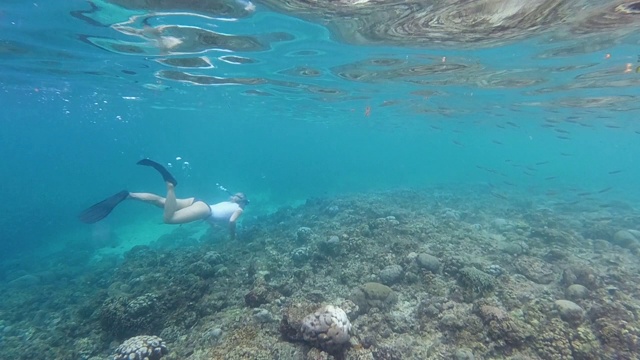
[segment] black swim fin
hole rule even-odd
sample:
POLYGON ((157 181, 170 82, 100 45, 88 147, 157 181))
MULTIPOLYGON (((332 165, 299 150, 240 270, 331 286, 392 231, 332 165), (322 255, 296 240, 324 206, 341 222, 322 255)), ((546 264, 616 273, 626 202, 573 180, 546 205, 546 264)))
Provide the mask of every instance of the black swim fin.
POLYGON ((158 163, 149 159, 143 159, 137 162, 138 165, 148 166, 152 167, 160 173, 163 178, 164 181, 172 184, 177 187, 177 181, 169 172, 165 167, 158 163))
POLYGON ((84 223, 91 224, 99 221, 106 217, 115 207, 129 196, 129 191, 123 190, 116 194, 88 208, 78 215, 79 220, 84 223))

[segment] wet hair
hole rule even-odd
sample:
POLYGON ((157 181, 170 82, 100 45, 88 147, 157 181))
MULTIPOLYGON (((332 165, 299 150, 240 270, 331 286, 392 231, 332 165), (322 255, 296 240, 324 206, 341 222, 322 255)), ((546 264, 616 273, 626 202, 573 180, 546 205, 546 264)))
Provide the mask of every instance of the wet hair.
POLYGON ((249 202, 245 194, 241 192, 240 192, 233 194, 233 198, 234 197, 238 198, 237 202, 246 204, 249 202))

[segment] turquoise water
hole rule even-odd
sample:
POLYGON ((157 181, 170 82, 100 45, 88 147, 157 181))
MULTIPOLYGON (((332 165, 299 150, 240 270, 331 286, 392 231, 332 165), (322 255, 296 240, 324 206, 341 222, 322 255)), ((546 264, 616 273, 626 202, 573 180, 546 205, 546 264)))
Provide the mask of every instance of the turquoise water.
POLYGON ((640 144, 640 1, 522 1, 370 1, 124 0, 24 2, 6 0, 0 8, 0 175, 0 359, 132 359, 138 346, 145 348, 162 337, 168 359, 517 359, 633 359, 638 355, 640 292, 639 168, 640 144), (164 194, 165 186, 155 171, 135 164, 145 157, 162 163, 178 180, 177 195, 216 203, 229 197, 219 186, 245 193, 251 201, 239 221, 236 240, 229 240, 227 229, 196 222, 179 226, 163 224, 161 209, 126 200, 105 219, 91 226, 78 221, 80 211, 122 190, 164 194), (319 320, 318 309, 341 326, 339 349, 331 349, 319 329, 304 329, 319 320))
MULTIPOLYGON (((563 40, 546 31, 520 41, 486 47, 450 46, 400 47, 387 44, 358 46, 340 42, 326 27, 276 12, 258 2, 255 11, 237 16, 204 16, 181 8, 155 13, 96 2, 7 2, 0 12, 0 79, 3 109, 0 148, 4 185, 0 187, 2 236, 0 254, 7 258, 40 250, 72 234, 91 234, 92 229, 76 221, 78 211, 119 190, 162 192, 164 187, 156 175, 134 163, 145 156, 169 165, 180 181, 178 196, 198 196, 212 202, 226 199, 215 183, 247 193, 252 202, 244 221, 312 197, 401 188, 427 188, 434 185, 489 184, 499 194, 515 187, 538 194, 550 192, 564 200, 585 191, 606 199, 638 200, 640 119, 638 62, 640 36, 632 34, 613 37, 613 41, 563 40), (197 45, 190 36, 205 36, 193 29, 203 29, 220 34, 251 37, 251 41, 210 41, 207 46, 197 45), (150 27, 173 26, 160 35, 144 29, 144 18, 150 27), (183 41, 175 47, 162 43, 165 39, 183 41)), ((140 217, 160 220, 158 212, 138 204, 124 204, 107 221, 116 229, 140 217)))

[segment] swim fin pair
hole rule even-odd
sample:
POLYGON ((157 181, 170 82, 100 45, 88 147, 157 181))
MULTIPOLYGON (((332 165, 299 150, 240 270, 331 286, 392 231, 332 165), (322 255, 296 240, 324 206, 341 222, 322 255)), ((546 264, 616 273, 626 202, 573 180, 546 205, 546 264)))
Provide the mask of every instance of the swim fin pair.
MULTIPOLYGON (((129 192, 127 190, 123 190, 93 205, 82 212, 78 216, 79 220, 84 223, 91 224, 99 221, 109 215, 114 208, 129 196, 129 192)), ((149 159, 143 159, 138 162, 137 165, 150 166, 157 170, 162 176, 164 181, 172 184, 176 186, 178 181, 160 164, 149 159)))

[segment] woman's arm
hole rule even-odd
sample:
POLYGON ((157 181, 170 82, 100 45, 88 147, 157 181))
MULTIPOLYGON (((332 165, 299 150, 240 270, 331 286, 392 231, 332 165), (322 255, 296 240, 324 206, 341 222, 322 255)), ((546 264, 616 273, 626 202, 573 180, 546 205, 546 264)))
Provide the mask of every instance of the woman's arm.
POLYGON ((230 235, 232 239, 235 239, 236 233, 236 221, 242 214, 243 210, 239 209, 234 212, 231 217, 229 221, 229 227, 230 235))

